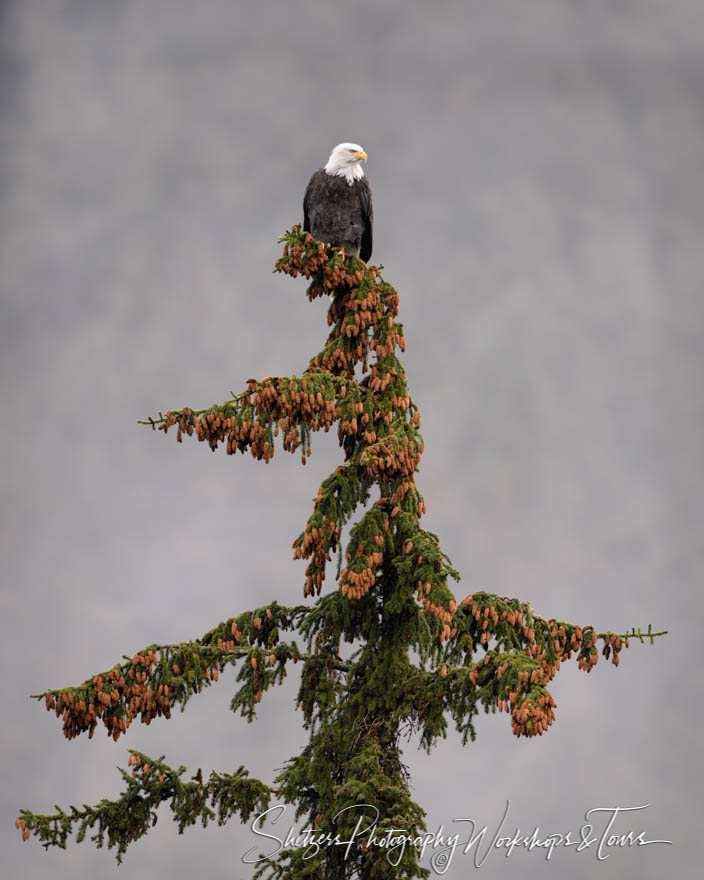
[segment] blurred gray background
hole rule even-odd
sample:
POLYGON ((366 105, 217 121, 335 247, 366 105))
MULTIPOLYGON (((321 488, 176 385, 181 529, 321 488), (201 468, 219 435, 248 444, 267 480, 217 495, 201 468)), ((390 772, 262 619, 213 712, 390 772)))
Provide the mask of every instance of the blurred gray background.
MULTIPOLYGON (((568 663, 553 683, 558 721, 540 740, 517 741, 505 715, 479 717, 477 742, 464 749, 454 732, 428 757, 409 742, 405 753, 431 830, 466 816, 493 830, 510 799, 506 832, 576 833, 590 807, 652 805, 616 827, 674 843, 613 852, 601 863, 593 852, 492 854, 479 875, 493 878, 698 876, 701 800, 702 426, 702 245, 704 210, 704 10, 698 0, 536 0, 532 2, 188 2, 184 0, 8 0, 0 5, 0 215, 2 412, 2 799, 4 878, 251 877, 240 856, 259 841, 237 823, 178 835, 166 809, 148 838, 130 848, 123 867, 88 843, 46 853, 13 829, 19 806, 41 811, 116 795, 130 746, 204 772, 245 764, 267 781, 305 739, 292 705, 296 683, 266 697, 255 727, 228 713, 232 674, 167 723, 137 724, 116 744, 102 735, 67 743, 57 722, 27 694, 80 681, 149 643, 195 638, 222 619, 270 599, 299 603, 305 566, 291 561, 291 540, 301 531, 319 482, 341 459, 333 436, 317 437, 308 467, 280 451, 269 466, 154 434, 136 420, 165 408, 221 402, 250 376, 300 373, 326 334, 324 301, 306 302, 304 281, 271 275, 279 234, 300 218, 304 186, 338 141, 353 140, 366 147, 376 213, 374 260, 400 291, 410 389, 422 411, 426 449, 417 481, 430 509, 426 521, 463 575, 458 594, 485 589, 523 598, 540 613, 609 630, 653 623, 671 632, 654 647, 631 645, 618 670, 601 662, 588 677, 568 663)), ((457 856, 445 876, 458 880, 476 873, 470 857, 457 856)))

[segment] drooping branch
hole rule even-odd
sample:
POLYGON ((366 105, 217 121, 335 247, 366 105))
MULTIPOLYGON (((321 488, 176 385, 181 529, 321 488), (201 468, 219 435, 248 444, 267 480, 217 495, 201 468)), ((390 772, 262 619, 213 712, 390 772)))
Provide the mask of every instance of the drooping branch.
POLYGON ((244 658, 238 677, 243 684, 232 699, 231 708, 251 721, 264 691, 285 678, 287 661, 297 662, 306 656, 294 642, 284 644, 279 638, 280 631, 295 629, 308 609, 303 606, 290 608, 274 603, 226 620, 197 640, 173 645, 151 645, 105 672, 97 674, 77 686, 48 690, 31 697, 45 702, 48 711, 53 710, 62 720, 64 734, 69 740, 87 731, 91 738, 100 720, 115 741, 126 731, 136 716, 148 725, 154 717, 170 718, 172 708, 178 704, 183 709, 191 697, 218 680, 220 672, 244 658))
POLYGON ((180 833, 200 820, 204 828, 215 819, 220 826, 237 814, 244 823, 255 812, 260 813, 267 809, 273 789, 259 780, 249 777, 247 769, 240 767, 233 774, 212 772, 205 782, 199 769, 192 781, 183 782, 181 778, 186 771, 184 765, 174 770, 160 759, 155 760, 138 751, 130 750, 131 772, 120 770, 127 787, 117 800, 102 799, 96 806, 83 805, 82 810, 72 805, 69 813, 59 808, 52 814, 35 814, 28 810, 21 810, 15 824, 26 841, 33 833, 46 849, 55 846, 65 849, 69 837, 76 829, 76 842, 81 842, 89 830, 96 829, 90 839, 100 848, 107 842, 108 849, 117 847, 116 860, 120 863, 128 845, 146 834, 157 822, 156 808, 167 801, 180 833))
POLYGON ((575 657, 580 669, 589 673, 599 660, 597 641, 603 641, 602 655, 618 667, 622 648, 628 648, 633 635, 643 641, 646 635, 651 641, 667 632, 653 632, 649 625, 647 635, 635 630, 629 633, 597 632, 591 625, 586 627, 537 616, 529 604, 483 592, 476 592, 463 599, 453 620, 455 633, 446 644, 442 657, 441 677, 447 677, 450 689, 459 682, 463 685, 447 703, 465 739, 474 733, 465 724, 468 683, 477 690, 471 697, 471 706, 481 699, 488 711, 498 710, 510 712, 513 732, 518 736, 542 735, 553 722, 555 702, 545 687, 559 671, 562 661, 575 657), (483 660, 473 663, 472 658, 481 647, 487 652, 483 660), (495 649, 489 650, 491 640, 495 642, 495 649))

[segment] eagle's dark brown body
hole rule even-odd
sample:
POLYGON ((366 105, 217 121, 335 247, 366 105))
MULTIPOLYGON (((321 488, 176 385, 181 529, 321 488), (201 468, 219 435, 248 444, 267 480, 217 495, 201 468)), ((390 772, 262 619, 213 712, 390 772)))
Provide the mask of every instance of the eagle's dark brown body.
POLYGON ((357 256, 365 262, 370 259, 372 251, 373 208, 371 191, 367 178, 363 177, 349 184, 344 176, 331 175, 321 168, 312 175, 304 196, 304 231, 308 231, 314 238, 337 247, 343 247, 346 254, 357 256))

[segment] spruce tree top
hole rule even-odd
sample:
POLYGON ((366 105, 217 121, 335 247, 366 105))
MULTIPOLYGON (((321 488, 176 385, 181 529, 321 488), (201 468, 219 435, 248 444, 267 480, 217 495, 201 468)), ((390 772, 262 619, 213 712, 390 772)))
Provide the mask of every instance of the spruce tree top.
POLYGON ((307 463, 314 431, 336 429, 345 460, 318 488, 311 515, 293 544, 294 558, 308 560, 302 593, 307 604, 285 607, 273 602, 226 619, 198 639, 175 645, 151 645, 79 685, 36 694, 59 718, 69 740, 86 731, 91 738, 100 722, 116 741, 137 717, 147 725, 212 684, 228 665, 239 665, 239 684, 230 706, 252 722, 264 693, 287 675, 291 664, 302 663, 297 703, 310 739, 300 754, 291 757, 272 784, 252 779, 245 768, 182 780, 185 771, 132 749, 121 798, 47 815, 22 810, 16 822, 25 840, 33 833, 46 846, 64 846, 75 827, 79 842, 90 829, 94 843, 116 847, 119 861, 130 843, 148 832, 160 803, 168 803, 179 828, 216 819, 221 824, 234 815, 247 822, 274 804, 294 804, 298 818, 324 837, 353 840, 361 817, 374 824, 376 840, 392 829, 406 829, 409 843, 392 851, 359 839, 350 847, 326 843, 314 859, 295 846, 261 859, 254 876, 277 878, 413 878, 430 874, 420 863, 418 844, 425 830, 423 809, 412 800, 399 746, 401 734, 415 733, 426 750, 446 733, 449 715, 466 741, 475 737, 474 720, 479 710, 508 712, 516 736, 542 735, 554 721, 555 702, 546 687, 565 661, 573 657, 589 673, 601 653, 615 665, 631 637, 653 640, 657 632, 610 633, 538 616, 525 602, 480 591, 457 601, 448 582, 459 578, 435 535, 420 526, 426 507, 414 481, 423 450, 420 415, 410 395, 398 353, 406 348, 398 313, 399 296, 374 267, 329 249, 295 226, 280 239, 286 244, 275 271, 309 278, 308 298, 330 295, 328 339, 300 376, 248 379, 245 390, 224 403, 199 410, 183 407, 147 421, 155 429, 187 436, 268 462, 278 443, 307 463), (322 593, 329 564, 336 563, 336 585, 322 593), (286 633, 298 634, 304 645, 281 637, 286 633), (345 544, 342 528, 351 525, 345 544))

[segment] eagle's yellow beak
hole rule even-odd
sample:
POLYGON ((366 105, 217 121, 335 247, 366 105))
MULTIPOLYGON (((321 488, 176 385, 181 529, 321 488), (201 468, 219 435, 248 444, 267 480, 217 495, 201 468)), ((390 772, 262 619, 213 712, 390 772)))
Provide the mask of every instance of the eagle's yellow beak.
POLYGON ((368 158, 368 157, 365 151, 361 150, 355 153, 354 152, 354 157, 358 159, 362 160, 366 162, 368 158))

